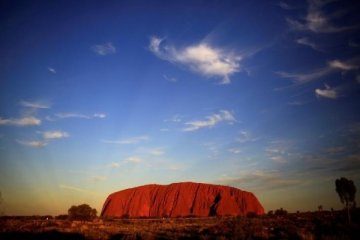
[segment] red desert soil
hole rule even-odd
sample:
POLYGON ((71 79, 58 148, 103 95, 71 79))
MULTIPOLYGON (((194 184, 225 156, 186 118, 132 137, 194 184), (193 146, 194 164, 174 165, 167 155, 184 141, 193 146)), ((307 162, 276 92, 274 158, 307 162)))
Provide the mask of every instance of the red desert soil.
POLYGON ((120 191, 110 194, 103 205, 101 216, 106 217, 181 217, 194 216, 198 217, 215 216, 230 216, 245 215, 251 212, 260 215, 264 214, 264 209, 253 193, 244 191, 233 187, 200 183, 185 182, 183 183, 175 183, 168 185, 159 185, 153 184, 141 186, 120 191))

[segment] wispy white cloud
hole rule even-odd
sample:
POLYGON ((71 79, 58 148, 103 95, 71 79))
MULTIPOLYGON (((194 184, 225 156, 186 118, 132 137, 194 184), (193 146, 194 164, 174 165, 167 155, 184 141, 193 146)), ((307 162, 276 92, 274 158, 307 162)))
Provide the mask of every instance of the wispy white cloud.
POLYGON ((347 71, 359 69, 360 65, 359 64, 359 59, 352 59, 347 61, 335 60, 331 61, 328 63, 329 67, 333 68, 334 69, 338 69, 343 71, 347 71))
POLYGON ((50 140, 60 139, 62 138, 66 138, 70 136, 67 132, 57 131, 47 131, 43 132, 37 132, 42 135, 42 140, 16 140, 18 143, 24 145, 36 148, 40 148, 44 147, 48 145, 50 140))
POLYGON ((108 116, 106 114, 102 113, 95 113, 94 115, 93 113, 93 118, 105 118, 108 116))
POLYGON ((259 140, 259 137, 256 137, 252 135, 252 134, 247 131, 240 131, 239 135, 236 139, 236 141, 242 144, 243 143, 255 142, 255 141, 259 140))
POLYGON ((19 104, 24 107, 32 108, 37 109, 48 109, 50 108, 50 104, 42 102, 36 102, 24 101, 20 101, 20 103, 19 104))
POLYGON ((56 74, 56 70, 54 68, 50 67, 48 67, 48 71, 54 74, 56 74))
POLYGON ((218 112, 220 113, 213 114, 209 116, 206 117, 206 120, 199 120, 188 122, 185 123, 186 127, 181 130, 186 131, 194 131, 198 130, 202 128, 211 128, 218 124, 222 122, 225 122, 232 123, 236 121, 234 114, 227 110, 222 110, 218 112))
POLYGON ((238 154, 241 153, 241 149, 237 148, 232 148, 228 150, 230 152, 234 154, 238 154))
POLYGON ((59 184, 58 186, 59 188, 68 190, 84 193, 93 194, 95 193, 88 190, 81 188, 73 186, 63 184, 59 184))
POLYGON ((146 141, 150 139, 148 136, 144 135, 142 136, 138 136, 125 139, 119 140, 101 140, 106 143, 117 144, 124 145, 137 144, 143 141, 146 141))
POLYGON ((164 74, 163 73, 163 78, 168 81, 171 82, 175 83, 176 82, 178 81, 177 78, 168 76, 164 74))
POLYGON ((320 50, 319 46, 318 46, 308 38, 307 37, 304 37, 297 39, 296 42, 297 43, 301 45, 304 45, 309 47, 315 50, 320 51, 320 50))
POLYGON ((307 102, 299 101, 292 101, 287 103, 289 104, 287 105, 294 106, 300 106, 305 104, 307 102))
POLYGON ((202 144, 211 154, 210 157, 217 156, 219 153, 221 147, 219 143, 215 142, 206 142, 202 144))
POLYGON ((332 71, 332 69, 328 67, 324 67, 326 68, 317 69, 307 73, 295 73, 281 72, 277 72, 277 73, 280 77, 292 79, 295 83, 306 83, 323 77, 331 73, 332 71))
POLYGON ((108 42, 106 43, 92 46, 92 49, 95 53, 99 55, 104 56, 116 53, 116 49, 112 42, 108 42))
POLYGON ((288 161, 283 157, 285 156, 274 156, 270 157, 271 160, 277 163, 287 163, 288 161))
POLYGON ((131 156, 127 158, 126 159, 124 162, 129 163, 137 164, 142 162, 142 159, 139 157, 135 156, 131 156))
POLYGON ((277 148, 270 148, 266 149, 266 153, 267 152, 271 154, 284 154, 284 150, 277 148))
POLYGON ((149 50, 153 52, 155 54, 159 56, 161 56, 162 55, 160 47, 160 44, 163 42, 164 38, 160 38, 156 36, 152 36, 150 39, 149 48, 149 50))
POLYGON ((334 99, 338 98, 338 94, 335 89, 334 89, 327 85, 325 85, 325 89, 318 89, 320 88, 315 89, 315 94, 318 96, 326 98, 334 99))
POLYGON ((98 118, 102 118, 100 119, 106 118, 106 114, 102 113, 95 113, 91 115, 81 114, 83 113, 68 112, 64 112, 66 113, 56 113, 55 116, 57 118, 63 119, 68 118, 78 118, 87 119, 98 118))
POLYGON ((35 117, 31 116, 26 116, 28 117, 19 118, 13 119, 15 118, 8 119, 4 119, 0 117, 0 125, 8 125, 24 127, 25 126, 34 126, 39 125, 41 124, 41 120, 35 117))
POLYGON ((335 26, 331 21, 337 14, 329 14, 324 11, 324 7, 332 1, 314 0, 308 0, 308 5, 307 14, 305 19, 297 20, 292 19, 288 17, 287 21, 289 25, 293 30, 304 31, 310 31, 316 33, 333 33, 340 32, 357 29, 360 26, 335 26))
POLYGON ((239 64, 243 57, 237 56, 231 52, 224 49, 213 47, 206 43, 202 42, 198 44, 191 45, 181 49, 170 46, 164 43, 164 39, 154 36, 150 38, 149 50, 158 57, 167 61, 183 65, 195 72, 207 77, 222 77, 221 84, 229 84, 231 81, 229 77, 233 74, 240 71, 241 69, 239 64))
POLYGON ((277 5, 281 8, 286 10, 290 10, 294 8, 295 7, 293 7, 287 3, 286 2, 280 1, 277 5))
POLYGON ((265 149, 266 154, 273 162, 281 164, 288 163, 289 161, 294 155, 293 151, 294 151, 293 143, 292 141, 284 140, 273 140, 269 142, 269 146, 265 149))
POLYGON ((325 67, 317 69, 307 73, 295 73, 281 72, 277 72, 277 73, 280 77, 292 79, 295 83, 300 84, 306 83, 315 80, 319 79, 333 73, 337 71, 352 71, 356 70, 360 68, 360 59, 358 58, 351 58, 353 59, 344 60, 334 59, 336 60, 329 61, 325 67))
POLYGON ((67 132, 59 131, 46 131, 44 132, 40 132, 42 135, 44 139, 57 139, 66 138, 70 136, 67 132))
POLYGON ((154 149, 149 149, 148 151, 150 155, 157 156, 161 156, 165 154, 165 151, 161 148, 152 148, 154 149))
POLYGON ((57 113, 54 115, 58 118, 79 118, 90 119, 90 116, 83 114, 77 113, 73 113, 67 112, 69 113, 57 113))
POLYGON ((183 117, 181 115, 177 114, 173 115, 170 119, 163 120, 166 122, 171 122, 178 123, 183 121, 183 117))
POLYGON ((18 141, 18 143, 23 145, 32 147, 36 148, 40 148, 45 147, 48 143, 44 141, 32 141, 20 140, 16 140, 17 143, 18 141))
POLYGON ((347 148, 344 144, 343 146, 337 146, 329 147, 324 150, 325 153, 330 154, 336 154, 341 153, 347 150, 347 148))
POLYGON ((241 176, 233 177, 227 177, 229 176, 221 177, 219 180, 220 183, 242 187, 247 186, 253 190, 261 191, 267 190, 269 191, 274 190, 297 186, 307 182, 304 180, 297 179, 291 176, 289 176, 277 170, 258 170, 256 171, 251 171, 243 172, 239 174, 241 176))

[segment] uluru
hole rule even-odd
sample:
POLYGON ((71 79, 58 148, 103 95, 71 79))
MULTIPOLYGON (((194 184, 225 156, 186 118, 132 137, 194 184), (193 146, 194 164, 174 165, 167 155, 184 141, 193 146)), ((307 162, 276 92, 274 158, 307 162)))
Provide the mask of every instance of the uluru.
POLYGON ((253 193, 241 190, 233 187, 201 183, 185 182, 163 185, 151 184, 127 189, 112 193, 107 198, 103 206, 101 214, 102 217, 186 217, 191 216, 198 217, 221 216, 242 216, 248 213, 255 213, 260 215, 264 214, 264 209, 261 204, 253 193))

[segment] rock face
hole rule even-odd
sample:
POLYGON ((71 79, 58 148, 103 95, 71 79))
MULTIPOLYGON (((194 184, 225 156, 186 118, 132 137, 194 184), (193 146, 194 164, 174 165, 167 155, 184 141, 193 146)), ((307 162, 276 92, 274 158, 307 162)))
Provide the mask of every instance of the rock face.
POLYGON ((109 216, 120 217, 179 217, 196 216, 200 217, 213 216, 229 216, 245 215, 250 212, 253 212, 260 215, 264 213, 264 209, 255 196, 250 192, 243 191, 236 188, 226 186, 187 182, 182 183, 175 183, 168 185, 158 185, 154 184, 137 187, 124 190, 110 194, 103 205, 101 216, 105 217, 109 216))

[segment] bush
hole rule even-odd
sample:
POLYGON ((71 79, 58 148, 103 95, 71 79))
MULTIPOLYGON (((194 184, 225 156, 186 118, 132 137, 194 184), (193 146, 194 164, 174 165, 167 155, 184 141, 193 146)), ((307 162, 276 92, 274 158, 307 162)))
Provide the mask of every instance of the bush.
POLYGON ((87 221, 92 220, 96 217, 97 211, 96 209, 92 209, 88 204, 83 204, 76 206, 72 206, 68 211, 69 218, 72 220, 78 220, 87 221))
POLYGON ((70 217, 69 216, 65 214, 60 214, 62 215, 58 215, 54 218, 57 220, 66 220, 70 217))
POLYGON ((278 216, 282 216, 287 215, 287 211, 282 208, 279 208, 281 209, 277 209, 275 212, 275 215, 278 216))
POLYGON ((258 217, 257 213, 255 212, 249 212, 245 215, 249 218, 254 218, 258 217))

